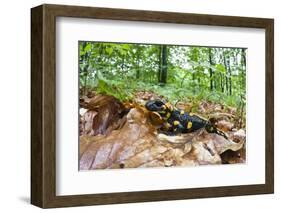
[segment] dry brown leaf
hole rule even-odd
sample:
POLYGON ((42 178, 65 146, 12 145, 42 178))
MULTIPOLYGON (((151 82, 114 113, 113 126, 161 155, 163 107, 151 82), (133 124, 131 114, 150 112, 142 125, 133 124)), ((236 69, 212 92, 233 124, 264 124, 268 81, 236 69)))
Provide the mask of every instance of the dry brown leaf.
POLYGON ((93 121, 95 117, 98 113, 95 111, 88 111, 84 113, 83 114, 80 119, 80 135, 94 135, 94 132, 92 127, 93 125, 93 121))
POLYGON ((124 123, 126 119, 122 119, 126 113, 126 109, 122 103, 115 98, 111 96, 100 95, 96 95, 91 99, 87 105, 88 111, 83 113, 80 120, 80 135, 92 135, 105 134, 109 134, 112 130, 120 128, 124 123))
POLYGON ((216 123, 216 127, 225 132, 231 131, 234 127, 234 124, 228 121, 224 120, 221 120, 216 123))
POLYGON ((180 102, 179 101, 176 105, 177 108, 185 111, 186 112, 190 112, 193 106, 191 103, 180 102))

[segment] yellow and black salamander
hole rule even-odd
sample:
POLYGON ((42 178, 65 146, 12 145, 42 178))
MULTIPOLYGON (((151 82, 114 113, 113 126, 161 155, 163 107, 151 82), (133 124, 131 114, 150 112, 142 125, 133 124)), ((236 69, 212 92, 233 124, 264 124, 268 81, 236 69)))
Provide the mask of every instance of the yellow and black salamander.
POLYGON ((164 120, 164 123, 162 129, 164 130, 170 134, 187 133, 193 132, 199 129, 204 128, 205 128, 207 132, 211 133, 215 133, 222 136, 227 139, 227 138, 226 134, 222 131, 213 126, 210 121, 197 115, 192 114, 178 109, 168 102, 163 102, 162 100, 158 99, 156 100, 152 100, 148 101, 145 105, 146 109, 153 112, 158 113, 160 117, 164 120))

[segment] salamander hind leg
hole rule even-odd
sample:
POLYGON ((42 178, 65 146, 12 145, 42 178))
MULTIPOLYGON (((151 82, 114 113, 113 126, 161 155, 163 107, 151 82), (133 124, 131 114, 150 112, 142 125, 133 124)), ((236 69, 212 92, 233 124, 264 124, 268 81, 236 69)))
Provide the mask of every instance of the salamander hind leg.
POLYGON ((206 131, 210 133, 214 133, 223 137, 228 140, 228 135, 227 137, 226 133, 221 130, 220 130, 215 127, 214 127, 209 121, 205 127, 206 131))

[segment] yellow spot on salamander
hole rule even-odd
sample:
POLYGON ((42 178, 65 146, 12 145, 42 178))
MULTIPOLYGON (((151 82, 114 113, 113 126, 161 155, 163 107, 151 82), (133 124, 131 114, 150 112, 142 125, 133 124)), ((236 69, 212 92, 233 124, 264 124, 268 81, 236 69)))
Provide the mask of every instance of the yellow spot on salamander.
POLYGON ((166 116, 167 120, 171 115, 171 113, 168 112, 166 116))
POLYGON ((167 129, 171 127, 171 125, 167 122, 165 122, 164 125, 167 129))
POLYGON ((172 123, 176 126, 179 125, 180 122, 179 121, 175 121, 172 123))
POLYGON ((184 113, 183 109, 182 111, 181 109, 180 114, 183 115, 184 113))
POLYGON ((171 111, 173 111, 173 105, 172 107, 171 103, 168 102, 164 105, 171 111))
POLYGON ((187 129, 190 129, 192 126, 192 122, 188 122, 187 125, 187 129))
POLYGON ((171 115, 169 112, 167 112, 166 117, 163 119, 165 120, 169 119, 171 115))

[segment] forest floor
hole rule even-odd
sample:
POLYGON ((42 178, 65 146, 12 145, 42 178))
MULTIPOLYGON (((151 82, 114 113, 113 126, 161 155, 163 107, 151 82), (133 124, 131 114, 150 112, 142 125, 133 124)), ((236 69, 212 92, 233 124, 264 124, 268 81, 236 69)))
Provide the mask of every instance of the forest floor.
POLYGON ((121 102, 112 96, 98 94, 94 91, 85 96, 80 96, 80 170, 104 169, 115 168, 159 167, 186 166, 193 166, 215 164, 225 164, 244 163, 246 160, 246 139, 245 120, 243 119, 245 112, 240 112, 237 108, 202 100, 196 103, 196 109, 194 109, 194 103, 177 102, 176 107, 187 112, 194 112, 201 116, 209 119, 215 127, 223 131, 228 135, 228 139, 213 133, 209 133, 204 129, 200 129, 194 132, 172 136, 160 133, 159 129, 162 121, 152 120, 149 112, 143 105, 149 100, 164 99, 151 92, 139 91, 134 94, 134 100, 130 102, 121 102))

